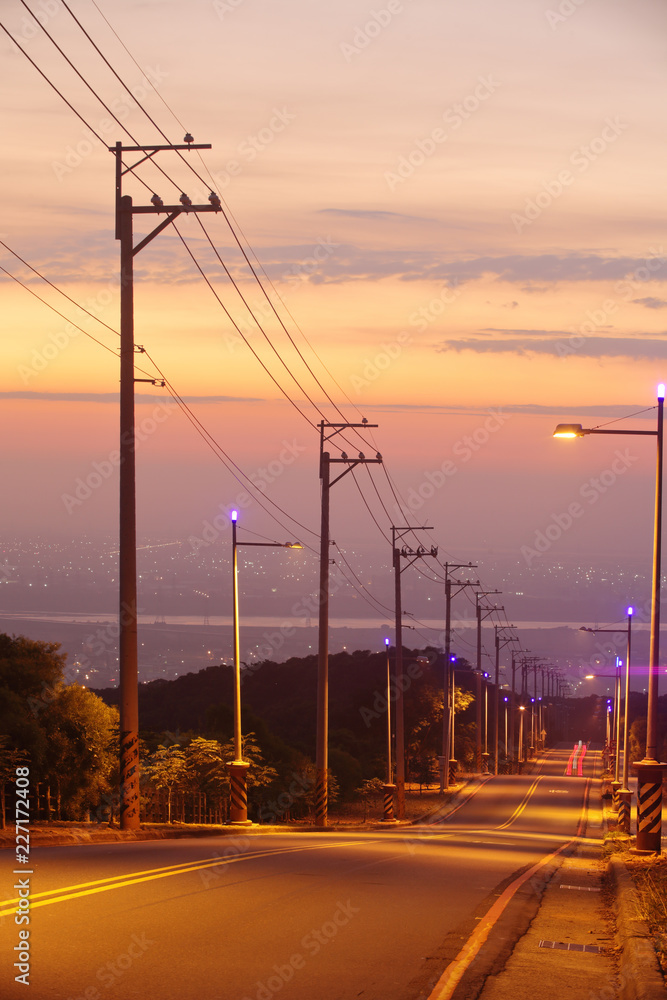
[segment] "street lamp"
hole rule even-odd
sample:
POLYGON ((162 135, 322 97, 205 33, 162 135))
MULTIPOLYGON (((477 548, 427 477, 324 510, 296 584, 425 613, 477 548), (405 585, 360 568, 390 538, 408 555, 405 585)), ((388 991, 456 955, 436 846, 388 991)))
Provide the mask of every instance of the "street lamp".
POLYGON ((525 710, 525 706, 521 705, 519 707, 520 716, 519 729, 519 755, 518 757, 519 773, 521 773, 521 766, 524 760, 523 733, 523 723, 525 710))
POLYGON ((237 550, 239 546, 268 547, 282 547, 296 549, 301 549, 302 545, 297 542, 282 543, 237 541, 237 526, 238 512, 234 509, 231 513, 232 534, 233 612, 234 665, 234 760, 229 764, 231 792, 230 823, 234 825, 252 825, 247 815, 247 770, 250 765, 243 757, 241 722, 241 687, 238 597, 238 565, 237 550))
POLYGON ((451 756, 447 764, 449 768, 449 783, 452 784, 456 782, 457 762, 455 755, 455 680, 456 664, 457 660, 456 655, 450 654, 451 682, 451 710, 450 717, 451 727, 449 744, 451 756))
POLYGON ((387 776, 383 791, 384 809, 383 822, 396 822, 394 815, 393 800, 394 792, 396 787, 393 783, 392 758, 391 723, 391 692, 390 659, 389 651, 390 645, 390 639, 385 637, 384 642, 386 650, 386 693, 387 715, 387 776))
MULTIPOLYGON (((629 776, 629 754, 628 735, 631 652, 632 617, 635 609, 630 605, 626 610, 627 618, 627 629, 592 629, 581 626, 580 630, 594 633, 599 632, 620 632, 625 631, 627 635, 625 681, 625 697, 623 731, 623 762, 622 777, 619 783, 620 723, 620 703, 621 671, 622 662, 617 656, 616 684, 617 712, 618 727, 617 732, 616 765, 615 771, 616 797, 619 812, 618 819, 618 828, 629 835, 631 831, 631 803, 632 793, 628 786, 629 776)), ((595 679, 596 675, 586 675, 586 679, 595 679)))
POLYGON ((489 769, 488 734, 488 686, 489 672, 483 672, 484 684, 484 752, 482 756, 483 760, 483 769, 484 773, 488 773, 489 769))
POLYGON ((658 760, 658 680, 659 658, 662 503, 663 453, 663 426, 665 386, 662 382, 657 389, 657 427, 655 431, 630 430, 585 429, 579 424, 559 424, 554 433, 554 437, 573 438, 593 434, 618 434, 657 437, 657 447, 652 586, 646 747, 644 759, 636 764, 638 777, 637 826, 636 846, 638 850, 661 854, 662 800, 662 766, 658 760))

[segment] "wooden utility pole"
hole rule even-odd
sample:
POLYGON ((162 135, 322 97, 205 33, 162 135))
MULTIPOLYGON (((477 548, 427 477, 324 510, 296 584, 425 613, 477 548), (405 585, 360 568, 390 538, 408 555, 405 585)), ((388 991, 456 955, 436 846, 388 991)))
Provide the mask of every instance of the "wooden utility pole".
POLYGON ((396 694, 396 771, 397 811, 399 819, 405 819, 405 736, 404 713, 404 694, 405 684, 403 668, 402 619, 401 573, 419 559, 426 557, 437 557, 438 551, 437 547, 426 548, 421 546, 414 550, 406 546, 399 549, 396 543, 409 532, 415 531, 433 530, 433 527, 421 527, 417 528, 392 526, 392 542, 393 564, 395 576, 395 633, 396 657, 395 672, 396 694), (401 558, 411 560, 401 568, 401 558))
POLYGON ((379 464, 383 461, 379 452, 374 459, 367 459, 362 452, 355 458, 351 458, 343 451, 340 458, 332 458, 329 452, 324 450, 325 444, 338 434, 347 429, 361 428, 365 429, 378 427, 369 423, 364 419, 360 424, 320 422, 320 477, 322 486, 321 511, 319 602, 318 664, 316 755, 316 825, 327 826, 328 804, 328 654, 329 606, 330 489, 359 464, 379 464), (330 479, 331 464, 342 464, 346 466, 345 470, 333 480, 330 479))
POLYGON ((135 465, 134 372, 134 293, 133 260, 135 255, 182 213, 220 211, 221 205, 218 196, 211 193, 208 205, 193 205, 183 193, 179 205, 165 206, 157 195, 153 195, 151 206, 133 206, 132 197, 122 195, 122 179, 125 174, 164 150, 211 149, 210 144, 195 144, 188 134, 184 145, 124 146, 119 142, 108 149, 116 154, 116 239, 120 241, 120 520, 119 547, 119 675, 120 699, 120 829, 136 829, 140 826, 137 606, 136 541, 136 488, 135 465), (133 235, 133 215, 138 214, 161 214, 168 216, 135 246, 133 235), (127 152, 144 154, 132 167, 124 167, 122 155, 127 152))

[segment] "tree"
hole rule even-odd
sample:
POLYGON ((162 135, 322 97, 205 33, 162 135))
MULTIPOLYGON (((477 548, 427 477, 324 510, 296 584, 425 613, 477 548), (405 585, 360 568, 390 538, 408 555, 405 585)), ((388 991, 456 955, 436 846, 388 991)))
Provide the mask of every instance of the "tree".
POLYGON ((6 801, 6 791, 7 785, 14 782, 16 775, 16 768, 26 763, 27 757, 25 751, 11 748, 8 737, 0 735, 0 829, 5 829, 6 801))
POLYGON ((0 634, 0 736, 5 737, 5 747, 13 748, 29 766, 33 785, 43 783, 57 792, 57 816, 78 819, 109 789, 109 779, 115 766, 118 735, 118 712, 88 690, 76 684, 67 686, 64 682, 65 655, 59 653, 60 645, 0 634))
POLYGON ((359 796, 364 804, 364 822, 366 822, 371 801, 376 806, 383 800, 384 792, 384 782, 378 777, 363 780, 358 792, 359 796))
POLYGON ((39 780, 40 772, 47 763, 48 745, 45 731, 41 723, 43 710, 54 701, 62 681, 66 657, 58 652, 60 644, 34 641, 21 636, 13 638, 6 634, 0 634, 0 733, 8 738, 11 746, 26 752, 29 757, 33 780, 39 780))
POLYGON ((156 751, 148 756, 144 767, 146 778, 158 789, 163 788, 167 790, 167 805, 168 823, 172 822, 171 816, 172 796, 174 789, 186 779, 186 762, 185 753, 177 743, 170 746, 160 745, 156 751))
POLYGON ((108 706, 96 695, 77 684, 67 686, 61 683, 56 687, 53 702, 45 708, 40 719, 48 744, 48 767, 45 773, 46 780, 55 787, 57 796, 56 818, 80 819, 111 791, 110 779, 116 767, 118 756, 119 716, 117 710, 108 706))

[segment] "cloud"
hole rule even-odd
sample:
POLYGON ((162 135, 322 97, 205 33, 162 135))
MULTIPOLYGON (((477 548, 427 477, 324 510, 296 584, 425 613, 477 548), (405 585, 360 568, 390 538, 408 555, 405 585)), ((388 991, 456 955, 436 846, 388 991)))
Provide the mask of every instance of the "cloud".
MULTIPOLYGON (((439 250, 370 248, 343 242, 333 225, 333 233, 324 233, 311 243, 277 244, 254 248, 263 268, 273 281, 294 281, 295 277, 318 285, 389 279, 404 281, 428 281, 451 285, 490 278, 515 285, 524 293, 542 293, 557 282, 615 282, 630 277, 638 284, 647 281, 667 281, 667 258, 617 256, 595 252, 582 253, 570 252, 528 255, 469 256, 439 250)), ((56 283, 93 281, 117 288, 118 282, 117 248, 109 230, 95 230, 84 233, 85 261, 82 257, 82 238, 65 238, 45 260, 43 250, 31 245, 25 248, 25 257, 56 283)), ((175 231, 167 230, 160 237, 160 255, 138 255, 135 264, 136 280, 171 285, 201 282, 199 273, 175 231)), ((410 244, 419 247, 421 226, 437 221, 388 211, 349 209, 322 209, 320 214, 338 218, 351 217, 387 223, 417 222, 410 244)), ((226 278, 207 241, 182 224, 185 239, 205 272, 214 280, 226 278)), ((241 281, 252 277, 238 246, 218 240, 219 232, 210 227, 211 237, 234 279, 241 281)), ((635 300, 649 308, 662 308, 662 299, 650 297, 635 300)), ((0 254, 0 260, 13 262, 9 270, 24 273, 9 255, 0 254)), ((506 308, 516 308, 514 298, 507 299, 506 308)), ((24 280, 35 281, 34 275, 26 271, 24 280)))
MULTIPOLYGON (((119 404, 120 397, 118 393, 39 392, 25 390, 21 391, 12 391, 0 392, 0 399, 18 399, 53 402, 119 404)), ((263 398, 224 396, 182 396, 181 399, 188 404, 248 403, 266 402, 263 398)), ((137 393, 135 399, 136 404, 165 403, 174 402, 173 397, 155 394, 137 393)))
POLYGON ((407 404, 385 403, 387 404, 368 404, 363 408, 369 412, 420 412, 438 415, 487 417, 492 412, 510 413, 528 415, 560 416, 571 413, 583 417, 593 417, 605 419, 623 418, 632 415, 634 419, 656 419, 653 408, 646 410, 645 404, 619 404, 610 405, 572 404, 568 406, 566 411, 562 403, 554 404, 507 404, 482 408, 478 406, 453 405, 407 404))
POLYGON ((349 209, 328 208, 319 210, 320 214, 328 214, 345 217, 354 218, 367 219, 373 221, 395 221, 393 220, 425 222, 434 224, 439 221, 434 218, 428 218, 390 211, 382 210, 371 210, 349 209))
POLYGON ((667 340, 599 337, 573 338, 571 334, 563 334, 561 340, 539 339, 528 342, 522 339, 490 340, 475 338, 442 341, 434 347, 437 353, 470 351, 477 353, 509 353, 525 356, 532 354, 552 355, 560 357, 572 356, 598 358, 607 357, 623 357, 647 359, 667 359, 667 340))
POLYGON ((665 300, 650 296, 632 300, 633 303, 642 305, 650 309, 661 309, 667 307, 667 301, 665 300))

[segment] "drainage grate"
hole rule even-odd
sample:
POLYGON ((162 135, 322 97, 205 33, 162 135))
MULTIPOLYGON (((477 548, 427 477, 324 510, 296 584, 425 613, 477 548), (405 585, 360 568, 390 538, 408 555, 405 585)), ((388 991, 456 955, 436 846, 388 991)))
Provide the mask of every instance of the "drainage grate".
POLYGON ((579 886, 562 884, 558 887, 562 889, 595 892, 599 892, 602 890, 598 887, 584 886, 579 886))
POLYGON ((599 953, 603 950, 601 946, 594 945, 548 941, 541 940, 538 947, 559 950, 566 950, 580 952, 595 953, 599 953))

